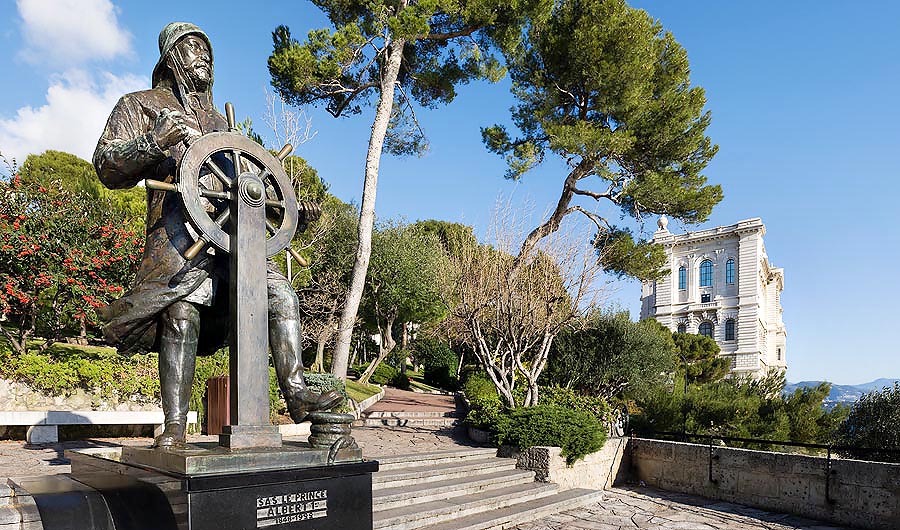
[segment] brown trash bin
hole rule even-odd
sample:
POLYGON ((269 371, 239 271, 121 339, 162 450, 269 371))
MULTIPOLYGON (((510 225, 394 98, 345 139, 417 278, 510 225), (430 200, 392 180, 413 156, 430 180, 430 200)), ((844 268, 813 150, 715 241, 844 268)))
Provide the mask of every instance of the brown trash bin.
POLYGON ((210 435, 215 435, 222 434, 224 426, 230 425, 230 411, 229 396, 230 388, 228 375, 223 375, 209 378, 206 383, 207 397, 206 420, 206 433, 210 435))

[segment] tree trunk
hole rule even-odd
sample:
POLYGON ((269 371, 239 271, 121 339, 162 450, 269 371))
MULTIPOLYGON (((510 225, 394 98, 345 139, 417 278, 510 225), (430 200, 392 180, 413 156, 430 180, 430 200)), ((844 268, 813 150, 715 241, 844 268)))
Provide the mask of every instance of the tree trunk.
POLYGON ((387 62, 384 68, 380 88, 380 93, 372 128, 366 160, 364 184, 358 229, 358 246, 351 281, 339 323, 332 364, 332 373, 342 379, 346 379, 353 330, 364 287, 371 251, 371 244, 375 215, 375 203, 380 160, 394 102, 395 87, 401 63, 405 39, 398 39, 389 44, 387 62))
POLYGON ((547 220, 530 232, 523 242, 510 270, 507 277, 510 282, 515 279, 526 261, 541 239, 557 231, 564 217, 569 213, 568 209, 575 192, 577 182, 588 175, 587 169, 590 165, 587 160, 582 160, 569 174, 564 182, 562 192, 555 209, 547 220))
POLYGON ((379 346, 379 355, 372 361, 363 374, 359 377, 358 382, 363 384, 367 384, 377 367, 382 363, 395 347, 396 343, 391 334, 391 330, 393 323, 393 319, 389 319, 386 324, 385 329, 381 330, 381 342, 379 346))
POLYGON ((314 362, 309 368, 310 372, 320 373, 324 372, 324 351, 327 340, 320 335, 317 340, 317 344, 316 357, 314 362))

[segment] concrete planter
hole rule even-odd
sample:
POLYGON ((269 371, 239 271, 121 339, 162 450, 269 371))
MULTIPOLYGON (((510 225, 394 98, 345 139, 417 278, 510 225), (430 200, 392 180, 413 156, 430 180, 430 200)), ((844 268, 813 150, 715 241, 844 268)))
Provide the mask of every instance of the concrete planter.
POLYGON ((543 446, 533 447, 521 452, 509 447, 502 447, 499 455, 517 458, 517 468, 534 471, 536 482, 551 482, 559 485, 560 490, 580 488, 599 490, 609 488, 625 479, 627 467, 622 465, 627 438, 610 438, 601 450, 587 455, 570 466, 566 465, 566 459, 561 457, 561 447, 543 446))
POLYGON ((491 439, 491 432, 483 430, 472 427, 468 427, 467 432, 469 438, 473 441, 477 443, 490 443, 491 439))

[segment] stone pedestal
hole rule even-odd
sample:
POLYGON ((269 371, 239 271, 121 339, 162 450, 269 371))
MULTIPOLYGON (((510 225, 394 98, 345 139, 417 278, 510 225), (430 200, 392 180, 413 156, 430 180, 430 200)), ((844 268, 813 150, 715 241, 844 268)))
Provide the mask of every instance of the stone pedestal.
POLYGON ((171 530, 245 530, 261 528, 284 530, 372 530, 371 474, 378 470, 378 462, 362 460, 359 448, 317 449, 298 443, 275 449, 231 450, 212 444, 194 444, 174 451, 130 447, 69 451, 65 453, 72 463, 72 474, 24 481, 18 485, 33 496, 45 530, 171 530))

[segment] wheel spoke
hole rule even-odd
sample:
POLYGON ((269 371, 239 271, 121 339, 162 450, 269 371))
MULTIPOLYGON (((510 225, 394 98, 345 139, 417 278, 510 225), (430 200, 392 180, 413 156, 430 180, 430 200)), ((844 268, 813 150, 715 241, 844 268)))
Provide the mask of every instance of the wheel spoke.
POLYGON ((284 210, 285 208, 284 202, 283 201, 268 199, 265 201, 266 207, 270 207, 284 210))
POLYGON ((209 198, 227 200, 232 200, 232 194, 227 191, 220 191, 212 190, 204 188, 200 188, 200 194, 202 197, 209 198))
POLYGON ((242 160, 240 152, 236 149, 232 151, 232 156, 234 172, 235 179, 241 172, 241 166, 242 160))
POLYGON ((227 188, 231 188, 233 185, 233 179, 225 174, 219 166, 210 159, 208 159, 204 164, 227 188))
POLYGON ((146 188, 156 190, 171 192, 178 192, 177 187, 173 184, 165 182, 152 179, 146 179, 145 184, 146 188))
POLYGON ((228 220, 230 216, 230 209, 226 208, 215 220, 215 223, 220 227, 224 226, 224 225, 228 220))
POLYGON ((273 234, 277 232, 277 228, 270 220, 266 219, 266 225, 267 231, 273 234))

